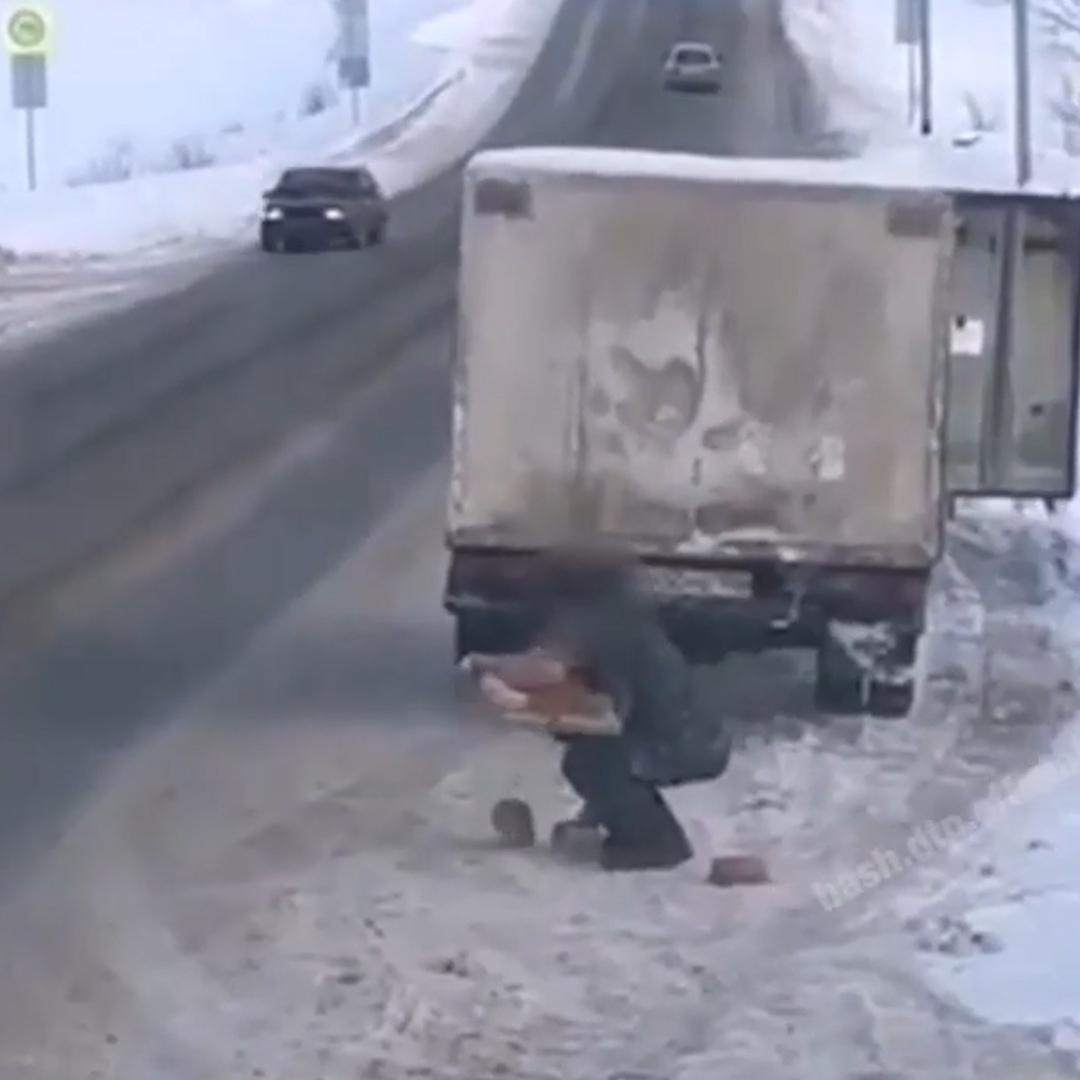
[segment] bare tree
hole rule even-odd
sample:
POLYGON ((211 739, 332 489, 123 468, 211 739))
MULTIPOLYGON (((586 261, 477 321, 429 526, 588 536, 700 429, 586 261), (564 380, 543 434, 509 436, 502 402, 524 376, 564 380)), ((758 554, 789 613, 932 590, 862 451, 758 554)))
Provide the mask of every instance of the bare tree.
POLYGON ((175 140, 164 165, 164 171, 188 171, 202 169, 214 164, 215 158, 213 154, 208 151, 201 137, 197 136, 189 136, 175 140))
POLYGON ((1037 9, 1038 18, 1051 52, 1066 60, 1080 63, 1080 0, 1042 0, 1037 9))
POLYGON ((1070 154, 1080 156, 1080 89, 1072 69, 1080 65, 1080 0, 1041 0, 1036 12, 1049 55, 1058 62, 1062 69, 1057 87, 1049 102, 1050 108, 1061 126, 1064 148, 1070 154))
POLYGON ((964 105, 968 115, 970 128, 974 132, 982 134, 996 132, 1002 128, 1000 110, 996 103, 982 101, 971 92, 967 92, 964 96, 964 105))
POLYGON ((135 169, 134 149, 130 139, 114 139, 103 152, 92 160, 82 169, 70 175, 67 181, 68 185, 73 187, 126 181, 134 175, 135 169))
POLYGON ((334 98, 333 91, 322 82, 309 84, 305 89, 302 96, 299 110, 299 114, 302 118, 314 116, 327 111, 333 103, 334 98))
POLYGON ((1066 152, 1073 156, 1080 156, 1080 89, 1071 75, 1066 72, 1061 75, 1057 92, 1050 102, 1051 110, 1061 125, 1063 136, 1063 144, 1066 152))

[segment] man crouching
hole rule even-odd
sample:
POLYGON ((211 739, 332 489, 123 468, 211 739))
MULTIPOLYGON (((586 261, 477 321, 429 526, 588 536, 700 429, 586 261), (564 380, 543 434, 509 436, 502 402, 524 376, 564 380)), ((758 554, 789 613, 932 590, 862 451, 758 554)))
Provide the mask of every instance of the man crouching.
POLYGON ((689 840, 661 792, 661 788, 716 778, 726 770, 732 742, 720 720, 704 712, 696 698, 690 667, 664 631, 657 613, 636 586, 632 564, 620 557, 594 551, 548 554, 540 578, 537 623, 541 628, 529 653, 513 658, 472 657, 469 661, 472 671, 509 664, 527 673, 532 686, 577 678, 592 692, 609 698, 621 723, 618 735, 555 734, 565 746, 562 773, 583 803, 579 816, 556 827, 553 840, 572 829, 597 828, 603 830, 602 865, 609 870, 669 869, 684 862, 693 855, 689 840))

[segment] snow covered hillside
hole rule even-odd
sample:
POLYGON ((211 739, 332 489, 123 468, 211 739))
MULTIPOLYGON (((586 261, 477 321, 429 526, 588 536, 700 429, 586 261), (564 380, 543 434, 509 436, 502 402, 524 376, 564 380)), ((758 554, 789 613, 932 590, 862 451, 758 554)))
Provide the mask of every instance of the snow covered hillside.
MULTIPOLYGON (((861 143, 883 148, 909 142, 915 130, 909 119, 909 49, 895 42, 895 3, 868 3, 861 0, 786 0, 785 18, 789 35, 808 60, 814 77, 827 96, 833 122, 861 143)), ((936 141, 947 142, 976 133, 983 144, 1005 151, 1014 125, 1012 0, 932 0, 934 126, 936 141)), ((1048 5, 1032 3, 1033 132, 1037 149, 1048 159, 1076 144, 1075 124, 1062 123, 1063 80, 1068 70, 1043 14, 1048 5)), ((1076 8, 1077 28, 1072 44, 1080 46, 1080 2, 1065 0, 1065 6, 1076 8)))
MULTIPOLYGON (((178 164, 178 143, 202 150, 217 161, 237 160, 303 131, 310 114, 325 105, 330 114, 316 127, 344 132, 351 122, 347 103, 337 102, 330 52, 336 35, 332 0, 186 0, 181 5, 169 0, 65 0, 56 7, 57 52, 50 62, 50 105, 39 117, 41 179, 45 188, 133 172, 166 170, 178 164)), ((396 108, 430 82, 440 57, 410 40, 415 27, 453 7, 456 0, 372 0, 372 107, 378 111, 396 108)), ((21 116, 5 102, 0 110, 0 192, 23 192, 26 184, 21 116)))
POLYGON ((59 50, 42 154, 43 188, 33 195, 19 187, 19 140, 13 111, 3 112, 8 156, 0 164, 0 251, 18 263, 28 258, 182 254, 246 237, 259 206, 258 196, 282 165, 300 160, 367 161, 391 191, 406 188, 469 147, 490 124, 528 68, 558 7, 557 0, 393 0, 371 0, 373 76, 360 131, 353 126, 349 104, 336 92, 328 56, 335 37, 331 1, 301 6, 278 0, 227 0, 208 49, 199 29, 209 22, 209 0, 193 0, 179 17, 165 0, 119 0, 104 22, 124 28, 125 62, 107 61, 101 30, 80 39, 76 11, 92 24, 90 4, 74 0, 59 50))

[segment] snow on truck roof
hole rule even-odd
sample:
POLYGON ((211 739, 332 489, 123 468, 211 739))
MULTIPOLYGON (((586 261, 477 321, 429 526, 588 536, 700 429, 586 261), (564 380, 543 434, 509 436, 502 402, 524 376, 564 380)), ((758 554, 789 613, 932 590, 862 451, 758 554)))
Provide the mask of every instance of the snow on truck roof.
MULTIPOLYGON (((480 152, 469 163, 469 172, 475 176, 568 177, 633 181, 679 180, 689 183, 733 184, 737 183, 832 189, 855 189, 896 193, 963 192, 988 195, 1017 193, 1008 156, 979 148, 955 149, 937 144, 882 152, 867 157, 754 159, 615 149, 547 148, 502 149, 480 152)), ((1048 157, 1033 181, 1024 187, 1023 194, 1033 198, 1080 198, 1080 177, 1062 161, 1048 157)))

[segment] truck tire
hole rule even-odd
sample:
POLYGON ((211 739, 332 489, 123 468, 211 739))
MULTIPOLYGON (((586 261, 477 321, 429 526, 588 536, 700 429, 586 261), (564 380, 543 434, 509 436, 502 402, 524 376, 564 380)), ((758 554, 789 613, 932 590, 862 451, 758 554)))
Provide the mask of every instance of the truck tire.
POLYGON ((816 659, 815 706, 823 712, 841 715, 855 715, 864 712, 864 676, 840 645, 827 634, 818 649, 816 659))
POLYGON ((910 677, 900 680, 881 681, 875 680, 870 683, 868 711, 873 717, 892 719, 904 718, 910 713, 915 697, 915 680, 913 672, 910 677))
POLYGON ((885 655, 877 657, 869 670, 861 668, 831 634, 826 633, 818 649, 815 694, 815 704, 822 711, 840 715, 868 714, 880 718, 902 718, 910 712, 915 696, 915 669, 918 635, 909 631, 897 632, 895 642, 885 655))

